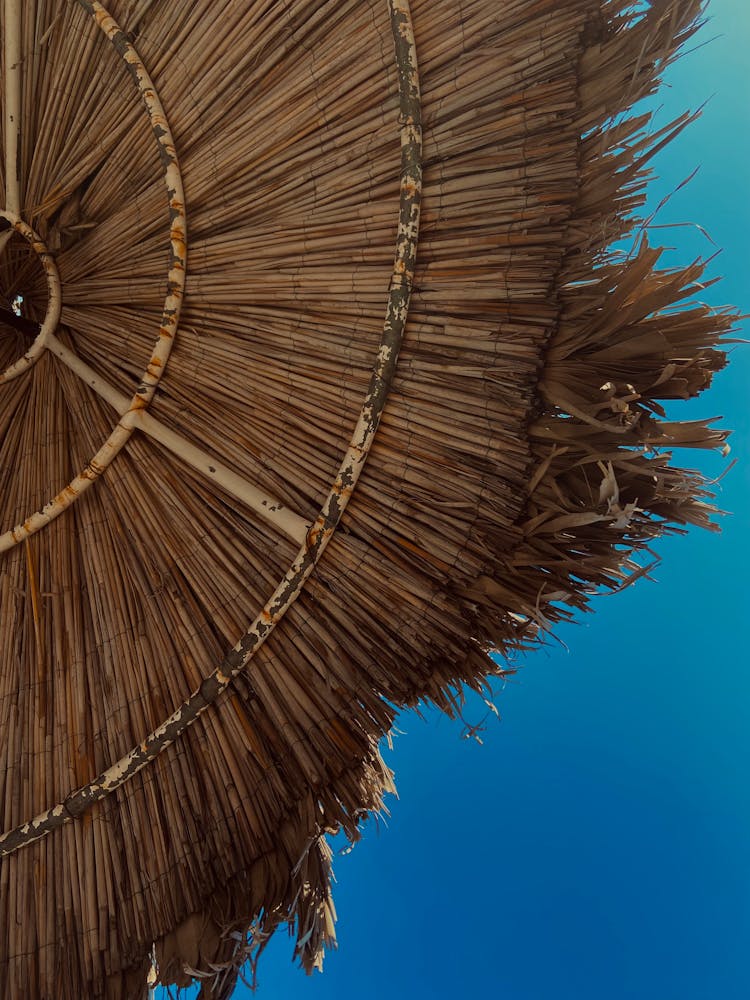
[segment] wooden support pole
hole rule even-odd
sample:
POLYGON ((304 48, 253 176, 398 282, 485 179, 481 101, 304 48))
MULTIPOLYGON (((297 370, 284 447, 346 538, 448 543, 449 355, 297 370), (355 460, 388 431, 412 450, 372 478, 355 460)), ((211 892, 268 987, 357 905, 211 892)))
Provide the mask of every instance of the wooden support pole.
MULTIPOLYGON (((18 216, 21 206, 20 175, 21 129, 21 14, 22 0, 4 0, 4 18, 3 51, 5 96, 4 137, 5 210, 18 216)), ((0 232, 0 253, 12 235, 11 232, 0 232)))
POLYGON ((19 215, 21 206, 20 176, 21 123, 21 0, 4 0, 4 28, 3 48, 5 87, 5 110, 4 125, 5 147, 4 165, 5 169, 5 210, 19 215))
MULTIPOLYGON (((265 495, 262 491, 209 454, 196 446, 152 416, 146 409, 135 411, 134 426, 159 443, 193 469, 218 485, 227 493, 255 512, 268 523, 298 544, 303 542, 310 526, 302 517, 286 508, 281 502, 265 495)), ((130 409, 130 399, 111 386, 73 352, 53 336, 47 342, 47 349, 57 357, 122 416, 130 409)), ((3 544, 0 536, 0 550, 3 544)))

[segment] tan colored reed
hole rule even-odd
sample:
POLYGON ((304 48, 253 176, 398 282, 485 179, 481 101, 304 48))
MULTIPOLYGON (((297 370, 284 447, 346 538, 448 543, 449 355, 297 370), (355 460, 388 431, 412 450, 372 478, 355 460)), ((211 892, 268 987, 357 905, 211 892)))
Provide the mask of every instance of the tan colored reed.
MULTIPOLYGON (((704 479, 671 464, 673 447, 722 447, 726 434, 706 423, 666 420, 660 401, 696 396, 726 360, 721 350, 735 316, 691 303, 703 265, 667 272, 643 239, 626 262, 606 254, 611 243, 632 231, 653 151, 689 121, 649 137, 646 117, 617 117, 656 86, 659 72, 696 27, 699 0, 661 0, 640 20, 626 16, 628 4, 583 0, 411 0, 423 100, 424 164, 420 242, 408 323, 395 381, 371 454, 342 523, 302 593, 244 673, 161 755, 82 816, 0 861, 0 995, 9 998, 143 997, 152 941, 163 980, 185 984, 198 972, 216 999, 227 996, 246 951, 230 933, 254 927, 256 951, 278 924, 296 922, 302 964, 311 970, 334 940, 327 832, 341 828, 354 840, 363 815, 380 809, 393 780, 377 749, 398 708, 428 698, 450 713, 459 709, 462 685, 480 688, 498 667, 486 654, 526 646, 543 629, 585 607, 594 590, 617 590, 646 570, 654 537, 692 523, 710 527, 714 508, 704 479)), ((186 191, 189 245, 188 279, 178 334, 150 413, 312 524, 331 486, 364 398, 383 327, 399 214, 398 78, 385 0, 117 2, 111 5, 152 75, 173 129, 186 191)), ((276 587, 296 554, 293 542, 147 436, 136 433, 100 480, 56 521, 0 558, 0 814, 6 832, 90 782, 161 724, 221 662, 276 587)), ((121 394, 132 395, 151 356, 169 267, 169 219, 159 157, 132 80, 79 3, 29 0, 23 4, 22 215, 54 249, 64 291, 59 340, 121 394)), ((0 530, 22 520, 80 472, 114 427, 115 411, 49 352, 23 377, 0 387, 0 530)), ((27 247, 14 237, 0 257, 0 294, 23 292, 28 316, 39 321, 46 305, 44 277, 27 247)), ((24 335, 2 326, 0 360, 3 370, 24 350, 24 335)))

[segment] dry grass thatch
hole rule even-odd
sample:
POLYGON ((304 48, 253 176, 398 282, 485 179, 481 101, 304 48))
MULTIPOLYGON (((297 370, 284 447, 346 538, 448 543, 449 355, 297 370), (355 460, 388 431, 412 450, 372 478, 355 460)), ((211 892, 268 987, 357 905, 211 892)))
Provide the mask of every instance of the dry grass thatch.
POLYGON ((606 251, 632 229, 653 151, 686 123, 649 135, 647 117, 626 117, 696 26, 700 0, 655 0, 646 13, 624 0, 411 0, 381 0, 113 1, 114 28, 97 4, 67 0, 6 0, 3 17, 0 307, 0 697, 0 995, 7 998, 140 997, 154 940, 162 979, 184 983, 190 969, 207 971, 205 996, 226 997, 251 924, 256 948, 280 922, 297 921, 299 958, 311 969, 334 936, 325 832, 342 828, 351 839, 392 783, 377 747, 399 708, 427 698, 451 712, 462 684, 478 687, 497 669, 487 651, 512 652, 603 589, 617 590, 636 574, 655 535, 709 523, 712 509, 703 478, 670 465, 673 447, 721 448, 725 435, 703 422, 668 421, 659 401, 695 396, 721 366, 733 316, 690 303, 704 268, 664 271, 644 238, 626 258, 606 251), (7 313, 21 292, 23 317, 7 313))

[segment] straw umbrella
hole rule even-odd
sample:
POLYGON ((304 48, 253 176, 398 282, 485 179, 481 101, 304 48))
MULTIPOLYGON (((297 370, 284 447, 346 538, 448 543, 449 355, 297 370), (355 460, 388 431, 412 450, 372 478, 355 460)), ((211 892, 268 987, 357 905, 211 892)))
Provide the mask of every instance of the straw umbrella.
POLYGON ((141 996, 153 953, 162 981, 183 983, 199 972, 207 996, 227 996, 239 964, 282 922, 296 923, 299 959, 311 970, 334 939, 327 832, 342 829, 351 840, 393 784, 377 748, 399 708, 426 699, 454 712, 462 684, 480 688, 498 668, 487 653, 513 651, 585 605, 593 591, 618 589, 642 573, 654 536, 711 520, 706 483, 669 463, 672 446, 723 447, 725 435, 704 423, 666 420, 660 400, 695 396, 725 362, 720 349, 734 318, 695 304, 673 308, 700 287, 701 263, 666 273, 643 237, 623 259, 606 250, 631 230, 652 152, 687 122, 648 136, 646 118, 622 113, 655 88, 659 73, 696 26, 700 2, 662 0, 645 12, 604 0, 480 2, 207 3, 5 0, 2 27, 3 118, 0 385, 0 689, 3 830, 0 840, 0 980, 4 997, 141 996))

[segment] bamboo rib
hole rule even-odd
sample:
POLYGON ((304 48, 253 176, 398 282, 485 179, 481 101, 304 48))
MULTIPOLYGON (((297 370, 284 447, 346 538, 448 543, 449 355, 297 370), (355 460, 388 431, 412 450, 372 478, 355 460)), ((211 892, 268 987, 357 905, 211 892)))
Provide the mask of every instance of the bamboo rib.
POLYGON ((19 150, 21 129, 21 0, 5 0, 5 19, 3 34, 3 58, 5 73, 5 210, 17 215, 21 208, 21 180, 18 174, 19 150))
MULTIPOLYGON (((263 494, 245 479, 235 473, 216 458, 199 449, 155 419, 145 410, 138 410, 136 414, 136 427, 158 442, 195 470, 207 477, 227 493, 247 506, 299 544, 303 542, 310 525, 301 518, 285 508, 280 502, 263 494)), ((121 415, 129 411, 130 400, 98 376, 94 370, 83 362, 69 349, 54 337, 50 337, 47 346, 50 353, 57 357, 91 388, 104 399, 121 415)), ((4 547, 4 536, 0 536, 0 552, 4 547)), ((11 543, 15 541, 11 534, 11 543)))
MULTIPOLYGON (((4 118, 5 160, 5 211, 17 215, 21 209, 21 192, 19 170, 19 158, 22 121, 21 86, 22 61, 21 56, 21 0, 5 0, 4 7, 3 57, 5 80, 5 114, 4 118)), ((7 238, 0 233, 0 252, 3 248, 7 238)))
MULTIPOLYGON (((21 15, 21 0, 4 0, 3 58, 5 107, 4 122, 4 157, 5 211, 17 215, 21 209, 20 179, 18 170, 21 123, 21 95, 20 76, 22 71, 20 27, 21 15)), ((0 231, 0 255, 4 250, 10 237, 9 233, 0 231)))

